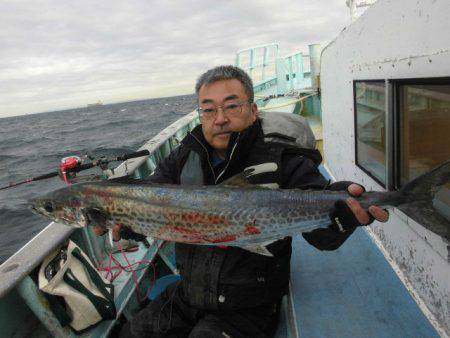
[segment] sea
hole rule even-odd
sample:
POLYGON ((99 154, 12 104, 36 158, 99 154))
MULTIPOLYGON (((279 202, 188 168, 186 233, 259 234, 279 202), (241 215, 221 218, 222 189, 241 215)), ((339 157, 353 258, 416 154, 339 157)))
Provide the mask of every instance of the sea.
MULTIPOLYGON (((179 96, 120 103, 11 117, 0 118, 0 187, 6 186, 13 182, 19 182, 29 178, 56 171, 62 158, 73 155, 86 158, 86 155, 96 158, 104 156, 110 158, 133 152, 167 126, 195 109, 195 95, 190 95, 179 96)), ((49 179, 28 183, 0 191, 0 264, 6 260, 46 226, 50 221, 30 212, 28 200, 66 185, 58 176, 49 179)), ((120 163, 111 163, 112 168, 120 163)), ((101 174, 100 169, 91 169, 97 172, 101 174)))

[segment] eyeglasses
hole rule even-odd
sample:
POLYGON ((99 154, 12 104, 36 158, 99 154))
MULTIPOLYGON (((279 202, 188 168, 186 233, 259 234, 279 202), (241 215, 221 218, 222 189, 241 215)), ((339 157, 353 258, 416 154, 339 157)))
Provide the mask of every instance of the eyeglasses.
POLYGON ((239 116, 242 112, 242 108, 245 104, 252 103, 248 101, 242 102, 229 102, 221 106, 207 105, 203 107, 198 107, 198 111, 201 118, 209 120, 210 119, 214 119, 217 117, 218 109, 221 108, 224 115, 228 117, 235 117, 239 116))

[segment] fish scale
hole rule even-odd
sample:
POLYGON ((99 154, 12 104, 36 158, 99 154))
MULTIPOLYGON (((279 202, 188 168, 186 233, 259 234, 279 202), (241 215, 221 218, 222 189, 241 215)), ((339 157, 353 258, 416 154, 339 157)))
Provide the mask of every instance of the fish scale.
MULTIPOLYGON (((287 189, 270 189, 253 186, 245 182, 241 175, 216 186, 190 186, 147 184, 124 184, 105 181, 73 185, 53 192, 34 200, 34 210, 55 221, 77 226, 84 226, 93 221, 89 215, 95 212, 95 220, 110 228, 118 223, 129 227, 134 231, 144 235, 171 241, 209 245, 227 245, 238 246, 256 253, 271 255, 263 245, 268 242, 330 225, 329 215, 336 201, 348 198, 347 192, 340 191, 287 189)), ((450 237, 450 222, 433 211, 432 199, 441 186, 449 183, 450 161, 412 181, 399 191, 387 192, 366 192, 357 199, 365 209, 372 205, 397 207, 413 218, 434 229, 444 236, 450 237), (410 207, 419 205, 434 217, 426 218, 419 208, 410 207)))

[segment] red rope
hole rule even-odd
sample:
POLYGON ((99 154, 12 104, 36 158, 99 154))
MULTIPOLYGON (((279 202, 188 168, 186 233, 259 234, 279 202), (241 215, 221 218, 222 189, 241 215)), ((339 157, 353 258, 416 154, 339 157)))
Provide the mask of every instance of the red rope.
POLYGON ((119 242, 116 243, 123 256, 125 260, 128 265, 125 266, 121 265, 119 261, 113 257, 112 253, 110 253, 109 258, 108 267, 100 266, 98 268, 99 271, 107 271, 105 278, 111 282, 115 280, 123 271, 130 273, 131 272, 135 287, 137 298, 141 303, 145 298, 145 297, 141 298, 138 280, 137 278, 136 271, 142 269, 140 268, 135 269, 134 267, 143 264, 147 264, 152 266, 153 270, 153 279, 149 288, 145 294, 147 296, 151 291, 155 283, 156 279, 156 270, 155 266, 151 261, 147 260, 140 260, 133 263, 130 263, 127 256, 124 251, 119 242), (115 274, 113 270, 117 270, 115 274), (113 267, 113 261, 115 265, 113 267))

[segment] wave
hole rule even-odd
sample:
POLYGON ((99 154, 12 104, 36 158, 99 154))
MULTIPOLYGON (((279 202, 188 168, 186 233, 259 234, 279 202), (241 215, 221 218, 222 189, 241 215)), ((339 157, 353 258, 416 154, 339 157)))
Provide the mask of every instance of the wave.
POLYGON ((139 119, 135 118, 133 119, 128 119, 112 121, 107 121, 106 123, 100 124, 97 126, 95 127, 100 128, 106 128, 115 127, 117 126, 122 127, 127 126, 131 124, 141 124, 143 123, 142 119, 139 119))
POLYGON ((0 230, 3 236, 0 237, 0 265, 8 258, 22 247, 49 223, 49 222, 34 214, 27 208, 24 205, 22 208, 12 209, 4 208, 0 208, 0 219, 2 219, 0 230))
POLYGON ((22 157, 19 155, 4 155, 0 154, 0 161, 4 161, 20 159, 22 157))
POLYGON ((127 120, 105 121, 88 121, 92 123, 84 125, 75 126, 74 128, 68 128, 57 132, 58 134, 63 133, 80 133, 78 132, 87 133, 94 131, 102 132, 106 129, 110 130, 111 129, 119 127, 121 128, 128 127, 131 125, 135 126, 142 124, 142 120, 136 119, 125 119, 127 120))

